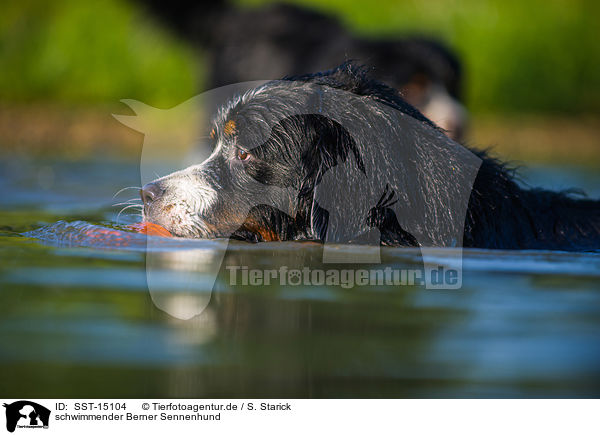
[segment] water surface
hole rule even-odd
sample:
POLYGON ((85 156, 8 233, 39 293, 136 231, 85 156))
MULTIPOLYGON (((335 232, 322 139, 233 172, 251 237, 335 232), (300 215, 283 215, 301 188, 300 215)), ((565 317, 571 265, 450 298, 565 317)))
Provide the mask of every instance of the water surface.
MULTIPOLYGON (((137 162, 109 161, 36 161, 11 157, 0 162, 0 367, 0 396, 14 397, 599 397, 600 389, 600 253, 525 252, 467 250, 464 254, 464 284, 462 290, 426 290, 420 286, 299 286, 272 284, 259 286, 230 285, 227 264, 262 269, 320 264, 321 247, 310 243, 229 244, 216 285, 197 289, 208 302, 201 314, 187 321, 171 316, 156 306, 147 288, 145 236, 121 231, 138 217, 122 214, 112 204, 136 195, 133 190, 112 198, 120 188, 140 184, 137 162), (102 238, 89 237, 100 230, 115 235, 102 238)), ((202 264, 217 245, 210 241, 189 242, 167 239, 161 243, 163 302, 171 307, 190 307, 196 302, 182 293, 179 286, 183 265, 202 264)), ((536 167, 524 174, 531 184, 555 188, 582 187, 592 196, 600 197, 600 176, 577 168, 536 167)), ((423 265, 419 250, 387 249, 382 250, 383 267, 414 268, 423 265)), ((438 261, 448 260, 441 251, 438 261)))

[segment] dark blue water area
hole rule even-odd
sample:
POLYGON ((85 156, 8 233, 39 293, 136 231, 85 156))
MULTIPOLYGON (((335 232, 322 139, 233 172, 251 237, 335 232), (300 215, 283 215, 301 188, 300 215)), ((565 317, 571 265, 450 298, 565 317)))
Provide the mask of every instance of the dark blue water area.
MULTIPOLYGON (((0 395, 17 397, 600 397, 600 253, 466 250, 460 255, 463 283, 459 290, 431 290, 420 284, 388 285, 374 282, 367 285, 283 284, 277 280, 257 285, 231 282, 232 265, 258 270, 322 268, 322 246, 311 243, 266 243, 254 245, 238 242, 147 237, 126 227, 140 218, 133 211, 112 205, 138 197, 136 188, 114 195, 125 186, 139 187, 139 161, 113 161, 99 157, 91 160, 33 160, 13 158, 0 161, 0 354, 0 395)), ((600 197, 600 176, 592 170, 536 166, 521 171, 528 184, 556 189, 581 188, 592 197, 600 197)), ((419 249, 382 248, 380 265, 345 265, 348 270, 367 269, 422 270, 424 260, 419 249)), ((456 267, 457 256, 442 249, 427 259, 433 265, 456 267)))

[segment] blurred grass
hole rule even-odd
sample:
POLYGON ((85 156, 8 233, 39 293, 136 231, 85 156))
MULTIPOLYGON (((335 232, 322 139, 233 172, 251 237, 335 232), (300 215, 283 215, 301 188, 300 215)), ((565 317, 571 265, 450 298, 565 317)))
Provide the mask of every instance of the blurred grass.
POLYGON ((92 2, 83 2, 75 0, 24 0, 17 2, 2 2, 0 20, 0 100, 11 102, 50 101, 65 103, 85 103, 114 102, 124 98, 142 99, 157 105, 173 105, 195 94, 202 71, 198 59, 189 48, 174 39, 143 15, 130 3, 117 0, 100 0, 92 2))
MULTIPOLYGON (((600 3, 588 0, 430 0, 426 2, 414 0, 382 0, 369 4, 356 0, 292 0, 296 3, 338 15, 353 30, 366 36, 420 34, 442 38, 459 53, 465 63, 467 105, 473 114, 540 112, 556 114, 600 113, 600 51, 598 41, 597 19, 600 15, 600 3)), ((137 4, 123 0, 99 0, 94 2, 26 0, 19 2, 4 2, 0 18, 0 100, 15 101, 113 102, 123 98, 140 99, 152 104, 166 106, 176 104, 201 90, 203 68, 199 63, 200 56, 182 42, 172 37, 144 14, 137 4)), ((241 6, 253 7, 273 0, 237 0, 241 6)))

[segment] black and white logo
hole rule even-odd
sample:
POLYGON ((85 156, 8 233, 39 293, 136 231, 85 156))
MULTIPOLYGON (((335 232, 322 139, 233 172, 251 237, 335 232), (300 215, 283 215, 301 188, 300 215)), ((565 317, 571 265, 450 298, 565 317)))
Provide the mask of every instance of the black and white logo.
POLYGON ((21 400, 12 403, 3 405, 6 409, 6 427, 9 432, 14 432, 16 428, 36 429, 37 428, 48 428, 50 415, 51 411, 45 407, 34 402, 25 400, 21 400))

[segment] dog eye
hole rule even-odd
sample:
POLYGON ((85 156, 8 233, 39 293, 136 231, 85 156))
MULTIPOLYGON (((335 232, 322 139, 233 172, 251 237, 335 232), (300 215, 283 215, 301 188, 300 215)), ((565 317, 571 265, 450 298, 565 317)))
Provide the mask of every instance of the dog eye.
POLYGON ((242 161, 245 161, 249 159, 250 155, 249 153, 241 149, 238 149, 237 152, 237 158, 242 161))

